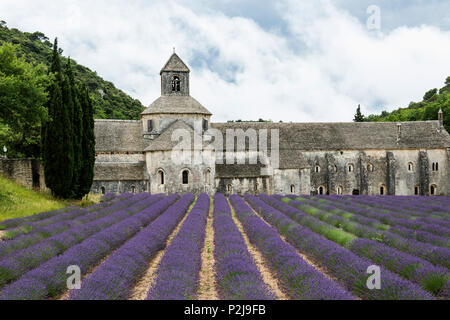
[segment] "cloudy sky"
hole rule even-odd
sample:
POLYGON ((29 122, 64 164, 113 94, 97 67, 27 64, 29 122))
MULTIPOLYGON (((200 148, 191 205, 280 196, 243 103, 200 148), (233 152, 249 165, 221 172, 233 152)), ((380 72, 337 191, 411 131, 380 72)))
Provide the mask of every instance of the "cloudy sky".
POLYGON ((160 95, 159 71, 170 56, 174 46, 179 56, 191 67, 191 94, 213 113, 215 122, 236 119, 267 119, 299 122, 320 121, 351 121, 358 103, 365 114, 407 106, 410 101, 418 101, 429 88, 441 88, 450 71, 450 0, 305 0, 301 1, 241 0, 187 1, 145 0, 0 0, 0 20, 5 20, 9 26, 28 32, 41 31, 51 38, 58 37, 65 54, 90 68, 147 106, 160 95), (374 5, 380 9, 380 29, 376 28, 375 12, 367 9, 374 5))

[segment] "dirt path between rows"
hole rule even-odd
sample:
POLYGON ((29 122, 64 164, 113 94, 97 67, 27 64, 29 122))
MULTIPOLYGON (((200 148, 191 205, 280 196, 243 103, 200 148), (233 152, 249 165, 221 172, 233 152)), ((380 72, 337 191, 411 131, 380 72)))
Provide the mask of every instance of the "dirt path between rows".
POLYGON ((266 267, 267 264, 261 253, 259 251, 255 246, 251 244, 244 230, 242 225, 235 215, 235 211, 230 202, 229 199, 227 199, 230 206, 231 210, 232 217, 237 227, 241 233, 244 239, 247 246, 248 250, 252 257, 259 271, 262 276, 264 282, 275 294, 277 300, 288 300, 289 298, 285 295, 281 289, 281 285, 271 272, 268 267, 266 267))
POLYGON ((207 219, 205 242, 201 257, 202 257, 202 266, 200 272, 198 295, 197 300, 218 300, 219 298, 216 290, 214 262, 215 264, 214 255, 214 232, 212 224, 213 222, 213 199, 211 199, 210 208, 209 213, 207 219))
MULTIPOLYGON (((282 240, 286 243, 292 246, 296 251, 296 252, 302 259, 321 273, 328 279, 333 281, 343 289, 343 290, 348 291, 341 283, 338 279, 329 273, 326 269, 322 267, 313 260, 312 258, 300 251, 289 243, 284 235, 279 234, 282 240)), ((263 221, 269 226, 273 228, 275 228, 267 222, 258 212, 254 210, 252 206, 248 202, 244 200, 254 213, 263 221)), ((349 291, 349 293, 353 295, 353 293, 349 291)), ((361 298, 359 298, 355 296, 355 298, 359 299, 361 298)))
POLYGON ((189 215, 196 202, 197 198, 196 198, 191 205, 188 210, 186 214, 181 221, 170 235, 167 241, 164 249, 159 251, 156 255, 149 263, 149 265, 143 276, 141 278, 136 284, 130 295, 129 300, 146 300, 149 290, 154 286, 157 276, 157 271, 162 258, 165 252, 165 249, 168 248, 173 239, 176 235, 180 229, 182 225, 189 215))

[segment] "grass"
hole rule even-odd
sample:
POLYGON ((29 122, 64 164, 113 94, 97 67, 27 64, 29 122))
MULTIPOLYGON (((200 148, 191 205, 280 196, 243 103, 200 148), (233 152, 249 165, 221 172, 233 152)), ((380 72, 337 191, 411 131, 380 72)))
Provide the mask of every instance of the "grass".
POLYGON ((63 200, 52 197, 49 193, 30 190, 10 180, 5 178, 0 175, 0 221, 16 218, 20 218, 47 211, 55 210, 72 205, 79 205, 83 207, 87 207, 100 201, 100 195, 91 195, 87 196, 81 200, 63 200))

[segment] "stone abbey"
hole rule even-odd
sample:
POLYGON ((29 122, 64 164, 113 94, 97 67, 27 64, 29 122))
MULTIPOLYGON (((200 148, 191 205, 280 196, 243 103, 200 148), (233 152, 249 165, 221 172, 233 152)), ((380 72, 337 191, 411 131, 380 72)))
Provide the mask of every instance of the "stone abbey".
POLYGON ((261 193, 403 195, 450 195, 450 136, 443 126, 443 116, 440 110, 438 121, 427 121, 392 123, 386 122, 340 123, 261 123, 257 122, 217 123, 211 122, 211 112, 190 96, 189 87, 190 70, 175 52, 161 70, 161 96, 148 107, 137 121, 117 120, 96 120, 95 127, 97 154, 92 192, 99 193, 115 192, 186 193, 261 193), (248 141, 242 151, 223 148, 212 148, 201 138, 200 148, 192 149, 203 161, 186 164, 173 161, 173 150, 180 141, 172 139, 180 129, 194 139, 198 136, 203 137, 212 129, 223 134, 223 145, 226 145, 227 132, 239 130, 243 132, 268 132, 269 150, 271 141, 270 132, 274 130, 278 132, 278 162, 275 166, 268 153, 258 154, 267 161, 249 162, 251 152, 248 141), (224 159, 231 153, 241 153, 245 163, 228 164, 224 159))

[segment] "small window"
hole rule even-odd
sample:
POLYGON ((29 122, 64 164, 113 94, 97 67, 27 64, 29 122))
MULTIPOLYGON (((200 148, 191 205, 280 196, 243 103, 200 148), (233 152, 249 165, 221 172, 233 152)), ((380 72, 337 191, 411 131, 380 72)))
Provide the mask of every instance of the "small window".
POLYGON ((434 171, 434 172, 439 170, 439 166, 437 162, 433 162, 432 165, 432 171, 434 171))
POLYGON ((206 184, 210 184, 210 176, 211 172, 210 169, 207 169, 205 173, 205 182, 206 184))
POLYGON ((209 124, 207 119, 203 119, 203 131, 207 131, 209 128, 209 124))
POLYGON ((380 195, 385 195, 386 193, 386 188, 383 184, 381 187, 380 185, 380 195))
POLYGON ((435 185, 431 185, 430 188, 430 195, 434 196, 437 195, 437 186, 435 185))
POLYGON ((337 195, 342 195, 343 193, 343 187, 342 186, 338 186, 337 189, 337 195))
POLYGON ((367 166, 367 171, 369 172, 373 172, 374 170, 374 168, 372 164, 370 162, 367 166))
POLYGON ((154 131, 153 130, 153 119, 152 121, 151 119, 147 121, 148 129, 147 131, 150 132, 154 131))
POLYGON ((229 184, 227 186, 227 192, 231 193, 232 191, 232 186, 233 185, 229 184))
POLYGON ((320 172, 320 167, 321 166, 317 165, 315 167, 315 172, 318 173, 320 172))
POLYGON ((101 194, 104 195, 106 192, 106 190, 104 186, 103 186, 99 189, 101 190, 101 194))
POLYGON ((414 166, 412 162, 409 162, 408 165, 408 170, 409 172, 413 172, 414 170, 414 166))
POLYGON ((255 191, 258 191, 259 189, 259 184, 257 183, 255 183, 255 188, 254 186, 255 191))
POLYGON ((162 185, 166 184, 165 183, 165 175, 163 171, 161 170, 159 171, 158 172, 159 184, 162 185))
POLYGON ((135 186, 131 186, 131 193, 135 194, 136 192, 136 187, 135 186))
POLYGON ((338 168, 335 164, 334 167, 334 172, 338 172, 338 168))
POLYGON ((290 189, 291 187, 291 194, 295 194, 295 185, 291 185, 290 189))
POLYGON ((189 172, 188 170, 184 170, 182 173, 182 184, 186 185, 189 184, 189 172))
POLYGON ((418 185, 417 184, 414 188, 414 194, 416 195, 420 195, 420 186, 418 185))
POLYGON ((174 76, 172 82, 172 91, 175 92, 179 92, 180 90, 181 85, 180 84, 180 80, 179 76, 174 76))
POLYGON ((348 164, 348 172, 353 172, 354 170, 354 165, 352 164, 348 164))

